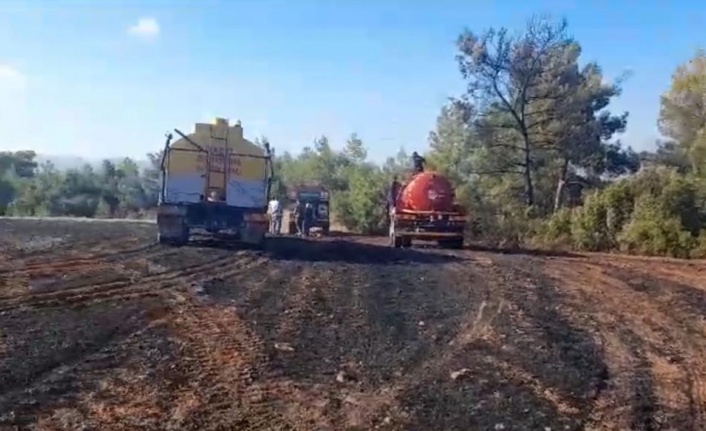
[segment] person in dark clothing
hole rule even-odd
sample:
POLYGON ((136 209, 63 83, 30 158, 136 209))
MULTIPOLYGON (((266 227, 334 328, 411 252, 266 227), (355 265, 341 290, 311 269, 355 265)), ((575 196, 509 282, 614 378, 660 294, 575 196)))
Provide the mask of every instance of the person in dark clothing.
POLYGON ((425 158, 421 156, 415 151, 412 155, 414 170, 416 173, 420 173, 424 171, 424 167, 426 163, 426 162, 425 158))
POLYGON ((314 208, 311 203, 307 203, 304 208, 303 231, 304 235, 308 237, 309 235, 310 229, 313 222, 314 216, 314 208))
POLYGON ((396 199, 400 189, 401 185, 397 179, 397 177, 395 177, 392 182, 391 185, 389 192, 388 198, 388 202, 390 206, 394 206, 396 199))
POLYGON ((390 211, 395 205, 396 199, 400 189, 401 185, 398 180, 396 175, 394 177, 388 192, 386 209, 387 209, 386 213, 388 217, 388 222, 389 218, 390 211))
POLYGON ((299 201, 298 200, 294 210, 293 214, 296 221, 297 233, 299 236, 303 235, 303 229, 305 210, 303 202, 299 201))

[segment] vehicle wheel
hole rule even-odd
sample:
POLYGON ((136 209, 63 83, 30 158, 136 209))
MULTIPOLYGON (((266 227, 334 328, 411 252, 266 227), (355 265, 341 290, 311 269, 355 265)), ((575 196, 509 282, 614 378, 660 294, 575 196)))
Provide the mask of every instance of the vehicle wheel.
POLYGON ((330 226, 328 225, 324 225, 322 228, 322 234, 326 236, 328 236, 330 231, 330 226))
POLYGON ((402 240, 402 247, 406 248, 410 248, 412 245, 412 238, 408 237, 401 238, 402 240))

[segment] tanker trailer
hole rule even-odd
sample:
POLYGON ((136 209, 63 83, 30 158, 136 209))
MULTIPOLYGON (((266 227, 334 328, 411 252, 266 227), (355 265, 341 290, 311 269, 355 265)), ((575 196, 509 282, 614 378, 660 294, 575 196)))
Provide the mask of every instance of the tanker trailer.
POLYGON ((394 205, 390 209, 389 236, 391 245, 396 248, 411 246, 414 239, 432 241, 437 241, 440 246, 448 248, 462 248, 467 217, 462 207, 455 202, 455 193, 453 187, 447 178, 440 174, 432 172, 422 172, 414 174, 406 183, 401 185, 394 199, 394 205))
POLYGON ((263 245, 268 228, 267 207, 273 172, 272 158, 269 146, 261 147, 245 139, 240 122, 231 127, 226 119, 217 118, 214 124, 196 123, 193 133, 187 135, 176 129, 173 129, 181 138, 172 143, 172 135, 168 133, 161 164, 161 187, 157 212, 158 242, 179 245, 187 243, 192 232, 199 231, 212 235, 227 232, 240 241, 259 246, 263 245))

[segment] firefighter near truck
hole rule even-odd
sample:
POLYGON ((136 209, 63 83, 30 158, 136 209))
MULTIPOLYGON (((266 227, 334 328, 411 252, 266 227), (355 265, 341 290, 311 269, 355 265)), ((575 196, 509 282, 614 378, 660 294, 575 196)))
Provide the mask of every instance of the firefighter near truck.
POLYGON ((414 240, 436 241, 440 247, 457 249, 463 247, 464 239, 464 233, 468 219, 466 212, 456 201, 454 189, 449 180, 444 176, 435 172, 425 172, 420 169, 410 175, 405 183, 398 183, 395 179, 390 189, 390 199, 388 203, 389 237, 390 245, 396 248, 405 247, 411 247, 414 240))
POLYGON ((173 135, 168 132, 161 164, 161 185, 157 212, 158 242, 173 245, 185 245, 193 233, 200 233, 220 237, 224 236, 250 245, 263 246, 268 228, 267 206, 273 175, 272 153, 268 145, 261 147, 245 139, 240 121, 232 126, 224 118, 217 118, 213 124, 197 123, 192 133, 187 135, 174 128, 180 138, 172 143, 173 135))

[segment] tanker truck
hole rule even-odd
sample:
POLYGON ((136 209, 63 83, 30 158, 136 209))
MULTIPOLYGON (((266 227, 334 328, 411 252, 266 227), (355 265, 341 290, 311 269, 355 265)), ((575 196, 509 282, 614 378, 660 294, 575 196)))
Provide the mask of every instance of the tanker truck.
POLYGON ((263 245, 268 228, 267 207, 273 172, 271 151, 268 144, 263 148, 243 138, 243 129, 240 122, 231 127, 226 119, 217 118, 214 124, 196 123, 193 133, 187 135, 177 129, 173 129, 181 138, 172 143, 173 134, 168 133, 161 162, 161 186, 157 212, 158 242, 175 245, 182 245, 188 242, 191 233, 198 232, 214 235, 229 233, 231 238, 259 246, 263 245))
POLYGON ((464 232, 468 218, 462 207, 455 202, 455 194, 454 189, 449 180, 441 174, 433 172, 416 172, 395 191, 393 186, 392 198, 393 204, 389 205, 389 233, 390 245, 396 248, 411 247, 413 239, 435 241, 442 247, 447 248, 463 248, 464 232))

